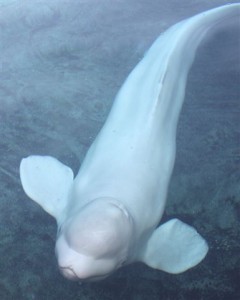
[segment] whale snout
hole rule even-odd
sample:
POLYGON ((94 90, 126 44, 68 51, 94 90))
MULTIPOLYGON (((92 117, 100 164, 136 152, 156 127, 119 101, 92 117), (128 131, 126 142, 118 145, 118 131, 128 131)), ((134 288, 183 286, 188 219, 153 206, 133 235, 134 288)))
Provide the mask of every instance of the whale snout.
POLYGON ((97 281, 106 278, 115 268, 115 261, 109 258, 97 258, 93 257, 83 254, 79 253, 72 249, 65 243, 65 239, 62 237, 60 237, 57 242, 56 247, 56 252, 58 263, 59 271, 66 279, 74 281, 97 281))

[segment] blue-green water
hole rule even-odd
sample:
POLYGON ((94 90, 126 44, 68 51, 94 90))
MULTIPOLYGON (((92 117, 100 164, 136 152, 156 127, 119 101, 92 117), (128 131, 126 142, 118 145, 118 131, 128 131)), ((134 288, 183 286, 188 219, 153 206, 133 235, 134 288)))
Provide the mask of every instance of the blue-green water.
POLYGON ((235 21, 224 25, 201 46, 189 76, 184 107, 180 119, 177 138, 177 159, 170 187, 164 221, 176 217, 195 227, 208 242, 210 249, 206 259, 196 267, 180 275, 173 275, 150 269, 140 263, 127 266, 101 282, 80 284, 65 280, 59 273, 54 252, 56 229, 55 221, 25 195, 20 184, 18 168, 21 158, 31 154, 52 155, 71 167, 76 173, 88 148, 104 122, 117 92, 123 81, 157 36, 171 25, 198 12, 227 3, 229 1, 197 1, 183 0, 180 5, 178 1, 138 1, 134 0, 110 1, 101 0, 79 1, 34 1, 0 0, 0 188, 0 299, 6 300, 35 299, 39 300, 52 299, 143 300, 147 299, 182 300, 194 299, 219 300, 240 298, 239 282, 240 274, 240 116, 239 24, 235 21))

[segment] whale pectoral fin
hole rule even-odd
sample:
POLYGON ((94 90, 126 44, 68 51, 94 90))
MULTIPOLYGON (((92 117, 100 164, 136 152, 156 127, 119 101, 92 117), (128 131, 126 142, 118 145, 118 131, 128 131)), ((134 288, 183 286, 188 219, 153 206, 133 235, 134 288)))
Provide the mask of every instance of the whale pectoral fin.
POLYGON ((194 228, 184 223, 177 219, 172 219, 156 229, 150 237, 144 251, 141 256, 141 261, 147 264, 148 266, 171 273, 175 274, 183 272, 199 263, 206 255, 208 251, 208 247, 206 242, 197 232, 194 228))
POLYGON ((20 176, 23 188, 26 193, 29 197, 40 205, 44 210, 57 219, 61 214, 66 205, 67 200, 69 191, 73 181, 73 173, 71 169, 60 162, 56 159, 52 157, 48 156, 29 156, 29 157, 22 159, 20 166, 20 176))

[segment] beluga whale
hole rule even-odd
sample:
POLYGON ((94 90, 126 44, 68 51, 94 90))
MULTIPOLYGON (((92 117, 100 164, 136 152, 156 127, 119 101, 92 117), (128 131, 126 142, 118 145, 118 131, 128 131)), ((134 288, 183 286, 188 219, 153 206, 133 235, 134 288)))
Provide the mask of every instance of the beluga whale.
POLYGON ((175 274, 181 273, 195 266, 204 259, 208 251, 208 245, 204 238, 192 227, 175 218, 159 225, 165 209, 169 183, 174 164, 176 148, 176 134, 177 124, 184 98, 187 76, 194 59, 197 48, 207 32, 218 24, 240 14, 240 4, 229 4, 204 12, 178 23, 171 27, 156 40, 142 59, 126 79, 115 99, 106 121, 89 149, 78 173, 75 178, 71 169, 53 157, 33 155, 22 159, 20 166, 20 178, 25 193, 56 219, 58 230, 55 250, 60 272, 68 279, 80 281, 92 281, 104 279, 122 266, 136 262, 142 262, 152 268, 175 274))

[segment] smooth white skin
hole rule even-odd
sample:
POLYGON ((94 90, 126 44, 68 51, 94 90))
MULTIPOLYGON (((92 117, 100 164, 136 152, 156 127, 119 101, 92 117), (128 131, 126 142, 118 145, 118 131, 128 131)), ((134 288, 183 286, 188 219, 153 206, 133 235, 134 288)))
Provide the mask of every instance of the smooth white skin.
POLYGON ((228 17, 233 17, 239 13, 239 4, 220 7, 198 15, 175 25, 157 39, 144 58, 131 73, 122 87, 117 96, 108 118, 98 136, 90 148, 71 189, 68 205, 58 222, 60 230, 56 246, 56 252, 61 272, 69 279, 100 279, 120 267, 124 262, 129 263, 137 260, 147 240, 161 220, 166 200, 168 186, 174 163, 176 132, 177 123, 184 97, 187 75, 198 46, 208 29, 228 17))

